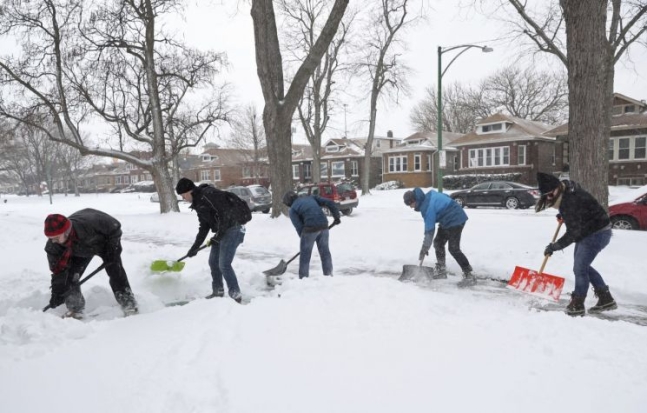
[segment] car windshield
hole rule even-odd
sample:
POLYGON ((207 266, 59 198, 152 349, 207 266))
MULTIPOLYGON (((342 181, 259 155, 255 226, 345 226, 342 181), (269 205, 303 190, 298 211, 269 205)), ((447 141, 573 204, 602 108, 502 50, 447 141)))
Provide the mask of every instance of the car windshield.
POLYGON ((340 184, 337 186, 338 192, 342 193, 345 192, 349 192, 353 190, 352 186, 350 184, 344 183, 345 184, 340 184))
POLYGON ((249 188, 254 196, 260 196, 269 194, 269 192, 265 187, 259 186, 257 187, 249 187, 249 188))

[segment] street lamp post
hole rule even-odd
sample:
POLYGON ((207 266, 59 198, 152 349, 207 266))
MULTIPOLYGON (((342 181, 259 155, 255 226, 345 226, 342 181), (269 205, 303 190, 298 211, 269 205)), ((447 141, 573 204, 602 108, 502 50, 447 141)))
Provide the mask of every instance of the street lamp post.
POLYGON ((441 166, 441 157, 443 157, 442 144, 442 133, 443 129, 442 116, 442 78, 453 62, 466 51, 472 48, 479 48, 483 53, 488 53, 493 51, 491 47, 467 44, 443 48, 444 47, 438 46, 437 50, 438 56, 438 82, 437 95, 438 99, 437 104, 437 145, 438 161, 436 164, 436 176, 438 192, 443 192, 443 172, 441 166), (443 70, 442 65, 442 54, 459 49, 463 49, 455 56, 453 58, 443 70))

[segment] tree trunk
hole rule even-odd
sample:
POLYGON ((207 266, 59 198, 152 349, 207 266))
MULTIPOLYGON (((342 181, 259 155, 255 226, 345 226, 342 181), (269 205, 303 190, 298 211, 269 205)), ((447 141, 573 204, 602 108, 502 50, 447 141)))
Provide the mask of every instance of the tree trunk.
POLYGON ((365 151, 363 171, 361 182, 362 195, 370 194, 371 161, 372 155, 372 145, 374 138, 376 124, 377 100, 379 93, 379 89, 378 91, 374 85, 372 92, 370 107, 370 112, 371 114, 369 124, 369 128, 367 140, 365 147, 365 151))
POLYGON ((613 94, 613 57, 606 35, 607 0, 592 0, 584 2, 577 0, 560 0, 566 23, 569 102, 569 116, 568 131, 570 154, 569 158, 571 179, 578 182, 604 206, 608 205, 608 144, 610 136, 611 110, 611 101, 613 94))

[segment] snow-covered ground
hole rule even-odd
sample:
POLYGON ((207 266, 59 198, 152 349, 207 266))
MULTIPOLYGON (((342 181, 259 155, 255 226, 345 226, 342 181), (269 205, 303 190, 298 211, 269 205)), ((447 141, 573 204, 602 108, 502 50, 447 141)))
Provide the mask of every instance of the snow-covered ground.
MULTIPOLYGON (((359 208, 331 231, 331 247, 335 269, 333 278, 323 278, 318 256, 314 253, 310 280, 296 280, 297 261, 290 264, 284 284, 267 293, 262 272, 298 253, 298 238, 288 219, 255 213, 234 263, 247 305, 238 305, 232 299, 196 300, 185 306, 165 307, 165 303, 210 294, 210 278, 205 251, 188 261, 182 273, 154 274, 148 268, 153 259, 176 259, 184 255, 194 240, 198 224, 196 215, 181 203, 181 214, 160 215, 149 194, 105 194, 76 197, 55 196, 53 206, 44 198, 7 197, 7 203, 0 202, 0 248, 3 268, 0 277, 0 411, 10 413, 147 412, 265 412, 561 412, 565 411, 643 413, 647 405, 647 327, 586 317, 572 318, 558 312, 540 312, 528 308, 537 299, 514 291, 493 288, 456 289, 457 276, 424 285, 396 281, 404 264, 416 264, 423 235, 422 217, 402 203, 403 190, 392 190, 361 197, 359 208), (103 271, 84 284, 88 320, 61 319, 62 307, 42 313, 49 299, 49 277, 44 249, 43 220, 48 213, 68 214, 85 207, 97 208, 116 216, 123 224, 124 263, 142 312, 139 316, 122 318, 103 271)), ((470 219, 463 234, 463 249, 478 274, 508 279, 516 265, 537 270, 556 227, 554 211, 467 209, 470 219)), ((620 306, 647 303, 647 278, 644 270, 647 232, 615 231, 611 243, 595 262, 620 306)), ((566 277, 565 293, 573 288, 572 246, 550 258, 545 272, 566 277)), ((611 199, 630 196, 628 188, 611 188, 611 199)), ((449 270, 459 273, 457 263, 448 255, 449 270)), ((87 272, 101 264, 95 257, 87 272)), ((591 292, 586 307, 596 303, 591 292)))

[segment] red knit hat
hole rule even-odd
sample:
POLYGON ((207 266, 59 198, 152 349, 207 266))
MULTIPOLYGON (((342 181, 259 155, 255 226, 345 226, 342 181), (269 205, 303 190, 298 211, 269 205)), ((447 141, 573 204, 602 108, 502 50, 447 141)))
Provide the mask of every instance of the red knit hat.
POLYGON ((65 216, 58 214, 51 214, 47 216, 44 225, 44 232, 47 237, 55 237, 60 235, 64 233, 71 228, 71 223, 65 216))

